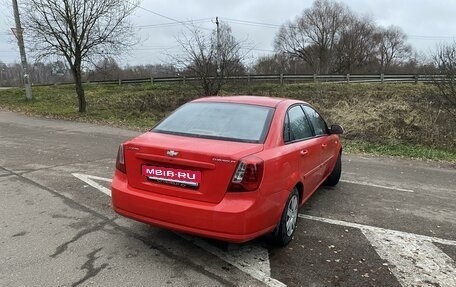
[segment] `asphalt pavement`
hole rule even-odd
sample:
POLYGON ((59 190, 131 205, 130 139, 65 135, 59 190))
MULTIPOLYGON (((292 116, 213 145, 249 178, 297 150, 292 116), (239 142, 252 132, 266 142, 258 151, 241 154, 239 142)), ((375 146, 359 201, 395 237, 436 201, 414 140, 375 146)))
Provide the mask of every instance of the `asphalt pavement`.
POLYGON ((334 188, 320 188, 300 210, 297 232, 291 244, 284 248, 275 248, 266 236, 242 245, 229 245, 196 237, 192 237, 153 227, 118 216, 110 208, 109 183, 113 173, 118 144, 139 134, 138 132, 84 123, 36 118, 9 112, 0 112, 0 286, 313 286, 456 286, 456 170, 454 166, 439 163, 344 154, 342 181, 334 188))

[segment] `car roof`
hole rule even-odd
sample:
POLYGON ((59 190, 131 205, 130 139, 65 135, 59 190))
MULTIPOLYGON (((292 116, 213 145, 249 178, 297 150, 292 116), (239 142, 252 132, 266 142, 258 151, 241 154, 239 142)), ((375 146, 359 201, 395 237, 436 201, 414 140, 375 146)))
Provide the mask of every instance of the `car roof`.
POLYGON ((220 102, 233 103, 248 104, 264 106, 271 107, 277 107, 279 103, 286 102, 293 103, 298 102, 302 103, 302 101, 295 100, 289 99, 272 97, 245 95, 237 95, 235 96, 219 96, 205 97, 194 100, 193 102, 220 102))

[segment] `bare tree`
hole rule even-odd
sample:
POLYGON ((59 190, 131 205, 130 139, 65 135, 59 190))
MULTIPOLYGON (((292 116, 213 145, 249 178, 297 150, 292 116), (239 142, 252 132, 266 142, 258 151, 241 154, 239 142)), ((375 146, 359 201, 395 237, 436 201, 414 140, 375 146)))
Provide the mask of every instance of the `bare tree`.
POLYGON ((133 79, 138 78, 158 77, 171 76, 176 76, 178 73, 178 69, 174 66, 170 64, 150 64, 144 65, 126 66, 122 71, 123 76, 128 79, 129 78, 133 79))
POLYGON ((108 80, 119 79, 121 69, 118 64, 116 60, 112 57, 105 57, 95 64, 95 69, 93 72, 94 75, 93 80, 108 80))
POLYGON ((202 91, 205 95, 217 95, 226 80, 227 76, 243 73, 245 69, 242 63, 241 42, 237 41, 231 33, 231 29, 227 24, 221 23, 219 31, 215 30, 209 35, 204 33, 196 27, 189 28, 188 33, 181 36, 177 40, 183 50, 183 54, 179 56, 173 56, 179 66, 188 71, 188 74, 197 76, 200 80, 202 91))
POLYGON ((94 62, 101 57, 116 56, 132 44, 132 26, 127 20, 137 6, 135 1, 113 0, 29 0, 24 7, 25 23, 28 40, 32 45, 31 50, 35 52, 38 58, 60 56, 65 58, 68 63, 74 79, 76 92, 78 97, 79 112, 86 112, 86 101, 82 81, 82 69, 84 63, 94 62))
POLYGON ((350 13, 347 7, 332 0, 316 0, 310 8, 304 10, 301 16, 294 21, 283 24, 276 36, 274 45, 277 52, 284 52, 300 58, 313 67, 315 73, 328 73, 333 68, 334 54, 336 46, 347 23, 350 13))
POLYGON ((336 72, 343 73, 355 73, 368 72, 370 68, 375 61, 375 52, 376 44, 374 40, 374 36, 376 31, 376 25, 368 18, 359 19, 352 15, 347 21, 347 24, 341 33, 340 39, 337 45, 336 54, 336 72))
POLYGON ((409 59, 412 53, 412 49, 410 45, 406 43, 407 37, 400 27, 395 26, 391 26, 386 29, 382 29, 376 34, 374 38, 377 43, 377 53, 380 73, 388 72, 390 67, 394 64, 398 64, 402 61, 409 59))
POLYGON ((269 74, 273 74, 288 73, 289 68, 288 61, 289 57, 285 54, 281 53, 282 54, 275 54, 270 56, 266 56, 258 58, 252 68, 253 68, 254 73, 264 75, 269 74))
POLYGON ((20 64, 16 63, 7 65, 2 62, 0 62, 0 85, 3 86, 17 86, 21 84, 22 78, 22 68, 20 64))
POLYGON ((4 63, 1 60, 0 62, 0 87, 2 86, 6 86, 7 80, 8 80, 7 78, 8 66, 4 63))
POLYGON ((435 68, 437 69, 436 72, 439 77, 434 80, 434 84, 437 88, 439 96, 440 95, 439 99, 443 107, 445 107, 456 118, 456 41, 452 44, 443 44, 439 45, 436 51, 432 57, 433 63, 435 68))
POLYGON ((253 67, 253 71, 257 74, 275 74, 275 75, 283 73, 284 74, 300 74, 308 72, 307 67, 302 59, 290 56, 284 53, 278 53, 270 56, 266 56, 258 58, 255 63, 253 67))

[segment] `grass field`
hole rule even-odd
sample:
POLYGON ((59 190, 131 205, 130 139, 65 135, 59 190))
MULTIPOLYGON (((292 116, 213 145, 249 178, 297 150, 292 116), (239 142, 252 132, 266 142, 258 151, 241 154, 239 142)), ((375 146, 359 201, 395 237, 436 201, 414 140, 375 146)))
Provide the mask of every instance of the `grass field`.
MULTIPOLYGON (((344 139, 346 150, 353 152, 363 152, 376 154, 456 162, 456 138, 455 121, 442 107, 433 95, 432 87, 421 84, 327 84, 321 83, 280 85, 274 84, 257 83, 250 85, 226 86, 220 95, 239 94, 249 94, 293 98, 305 100, 318 108, 329 123, 338 123, 344 126, 346 132, 344 139)), ((94 85, 86 84, 85 89, 88 106, 88 113, 80 115, 77 111, 77 99, 72 85, 60 85, 45 87, 33 87, 34 100, 26 102, 23 90, 19 88, 0 90, 0 107, 9 110, 47 117, 100 123, 140 130, 146 130, 177 107, 186 102, 199 97, 199 93, 191 86, 177 83, 171 84, 94 85)))

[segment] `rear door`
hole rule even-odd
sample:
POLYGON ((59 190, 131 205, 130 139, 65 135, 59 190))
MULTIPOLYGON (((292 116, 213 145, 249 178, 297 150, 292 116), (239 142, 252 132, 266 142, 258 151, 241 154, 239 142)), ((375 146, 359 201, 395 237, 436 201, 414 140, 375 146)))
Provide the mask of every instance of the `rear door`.
POLYGON ((319 183, 321 177, 320 172, 320 165, 321 139, 313 138, 312 128, 301 106, 302 105, 295 105, 288 110, 285 121, 284 132, 284 142, 291 147, 294 154, 293 159, 297 160, 301 175, 301 179, 304 184, 304 197, 305 197, 316 189, 319 183))

